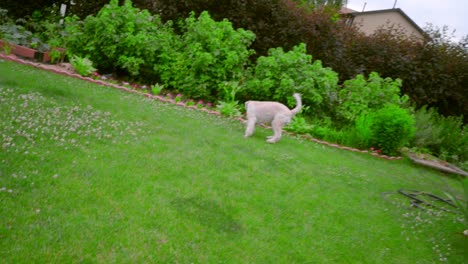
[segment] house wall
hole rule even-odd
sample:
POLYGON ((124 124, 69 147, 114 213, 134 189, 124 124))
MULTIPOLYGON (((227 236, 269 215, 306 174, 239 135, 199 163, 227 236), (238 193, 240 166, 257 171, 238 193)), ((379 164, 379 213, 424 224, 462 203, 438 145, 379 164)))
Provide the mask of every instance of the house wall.
POLYGON ((407 19, 398 12, 394 12, 376 13, 364 14, 354 13, 354 19, 353 24, 358 25, 365 34, 370 35, 376 31, 380 27, 393 24, 402 27, 409 36, 413 35, 421 39, 424 39, 424 37, 407 19))

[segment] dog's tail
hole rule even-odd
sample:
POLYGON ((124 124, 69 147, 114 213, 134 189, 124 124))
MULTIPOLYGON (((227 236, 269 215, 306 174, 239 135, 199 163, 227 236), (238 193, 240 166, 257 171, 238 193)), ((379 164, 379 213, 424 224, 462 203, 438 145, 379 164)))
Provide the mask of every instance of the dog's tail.
POLYGON ((301 111, 302 107, 302 102, 301 97, 299 93, 294 93, 293 96, 295 98, 296 102, 296 106, 293 110, 292 108, 291 112, 294 116, 295 115, 301 111))

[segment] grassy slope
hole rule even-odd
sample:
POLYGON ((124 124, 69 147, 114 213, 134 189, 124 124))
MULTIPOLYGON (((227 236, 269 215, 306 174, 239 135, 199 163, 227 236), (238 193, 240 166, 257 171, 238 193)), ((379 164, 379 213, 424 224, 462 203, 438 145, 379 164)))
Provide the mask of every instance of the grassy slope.
POLYGON ((446 258, 453 263, 462 263, 465 240, 456 233, 464 227, 453 215, 428 214, 395 206, 382 199, 381 193, 402 188, 421 190, 442 194, 447 185, 456 186, 456 181, 436 172, 415 166, 406 160, 386 161, 363 154, 349 152, 287 137, 272 146, 263 140, 271 132, 260 128, 251 139, 243 139, 243 125, 237 122, 199 112, 148 100, 141 97, 8 62, 0 62, 0 90, 1 100, 0 143, 5 144, 5 134, 21 124, 20 116, 45 119, 36 126, 47 126, 56 119, 60 132, 38 132, 28 128, 35 140, 33 144, 22 136, 14 137, 15 146, 2 149, 0 156, 0 196, 0 258, 9 263, 52 262, 181 262, 212 263, 217 262, 240 263, 431 263, 446 258), (17 114, 10 109, 14 101, 19 109, 26 99, 17 96, 37 92, 23 111, 17 114), (71 129, 73 121, 89 124, 84 136, 77 136, 71 129), (39 114, 61 106, 56 118, 39 114), (108 136, 96 136, 100 131, 110 131, 108 136), (69 132, 65 137, 60 129, 69 132))

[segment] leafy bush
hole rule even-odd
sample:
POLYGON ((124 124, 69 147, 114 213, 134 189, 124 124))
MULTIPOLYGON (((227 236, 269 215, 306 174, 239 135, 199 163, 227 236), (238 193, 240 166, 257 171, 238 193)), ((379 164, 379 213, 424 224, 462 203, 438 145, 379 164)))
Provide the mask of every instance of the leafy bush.
POLYGON ((169 55, 164 62, 164 68, 159 68, 162 80, 167 84, 182 92, 189 97, 196 99, 208 99, 213 100, 224 97, 223 90, 218 88, 225 82, 234 81, 239 81, 244 69, 248 62, 249 57, 253 51, 247 48, 253 41, 255 36, 252 32, 241 29, 234 30, 232 25, 227 19, 219 22, 214 21, 207 12, 202 12, 200 16, 196 19, 194 13, 191 13, 190 17, 186 19, 183 27, 184 29, 179 50, 174 51, 169 55))
POLYGON ((374 147, 381 150, 383 154, 394 155, 404 146, 409 143, 414 135, 414 118, 407 110, 402 108, 397 105, 390 104, 369 114, 371 122, 362 122, 362 125, 369 126, 365 128, 367 132, 370 130, 371 137, 370 144, 374 147))
POLYGON ((285 52, 280 48, 270 49, 269 56, 263 56, 259 57, 255 66, 244 83, 244 90, 241 91, 241 97, 246 100, 252 99, 259 100, 273 100, 286 103, 288 98, 295 92, 300 93, 304 104, 309 106, 309 112, 319 113, 323 115, 330 109, 331 109, 337 98, 337 87, 338 77, 336 73, 330 69, 322 66, 321 62, 317 60, 312 63, 312 56, 307 54, 305 44, 302 43, 294 47, 291 51, 285 52))
POLYGON ((368 113, 373 110, 379 109, 388 104, 402 105, 407 102, 408 98, 407 96, 400 97, 400 93, 401 79, 392 80, 391 78, 381 78, 378 73, 372 72, 366 81, 363 75, 358 75, 353 79, 344 82, 343 88, 339 93, 339 97, 340 103, 338 107, 338 115, 350 122, 354 122, 358 116, 368 113))
POLYGON ((442 133, 443 127, 438 123, 440 118, 435 109, 433 108, 427 108, 427 106, 424 106, 418 110, 414 112, 415 122, 415 127, 416 129, 414 138, 412 142, 412 146, 422 149, 434 150, 436 146, 440 145, 442 142, 442 133))
POLYGON ((437 113, 437 111, 432 108, 423 107, 414 112, 416 130, 414 139, 412 142, 412 146, 423 151, 428 151, 432 154, 448 161, 458 163, 462 163, 468 160, 468 136, 466 133, 466 127, 463 123, 463 117, 445 117, 437 113))
POLYGON ((65 40, 66 46, 70 53, 89 58, 96 63, 96 67, 103 72, 110 71, 123 73, 149 81, 158 79, 153 68, 164 48, 172 45, 173 35, 170 24, 166 25, 162 24, 158 16, 153 16, 146 10, 142 10, 133 7, 131 0, 126 0, 124 4, 120 7, 117 0, 111 0, 109 4, 103 7, 96 16, 88 16, 83 22, 79 21, 77 17, 68 18, 66 25, 67 34, 65 40))

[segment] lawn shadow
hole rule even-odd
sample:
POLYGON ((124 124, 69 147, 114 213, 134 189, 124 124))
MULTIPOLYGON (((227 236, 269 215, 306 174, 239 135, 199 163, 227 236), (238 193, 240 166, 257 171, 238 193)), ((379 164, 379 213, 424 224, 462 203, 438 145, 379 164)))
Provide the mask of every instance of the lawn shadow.
POLYGON ((192 196, 194 197, 182 198, 177 198, 173 200, 171 204, 176 208, 178 212, 193 220, 218 232, 229 233, 233 234, 242 232, 242 227, 240 223, 233 218, 234 217, 227 212, 232 211, 228 208, 224 208, 214 201, 204 199, 200 197, 192 196))

